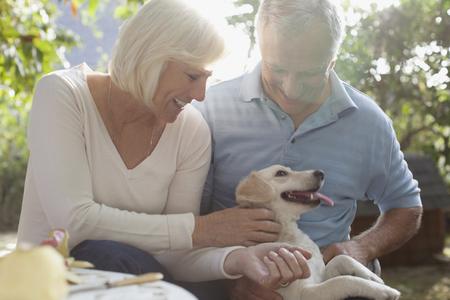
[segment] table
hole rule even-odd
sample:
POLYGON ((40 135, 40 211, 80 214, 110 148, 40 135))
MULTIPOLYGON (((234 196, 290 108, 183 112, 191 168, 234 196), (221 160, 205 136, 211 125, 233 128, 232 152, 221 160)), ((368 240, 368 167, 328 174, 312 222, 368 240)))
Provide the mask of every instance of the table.
POLYGON ((83 279, 83 282, 79 285, 70 286, 67 300, 118 300, 187 300, 196 300, 197 298, 184 289, 178 286, 161 280, 156 282, 137 285, 133 285, 121 287, 74 293, 69 293, 77 289, 78 286, 97 284, 110 280, 119 280, 131 277, 134 275, 89 269, 76 269, 76 268, 71 271, 83 279))

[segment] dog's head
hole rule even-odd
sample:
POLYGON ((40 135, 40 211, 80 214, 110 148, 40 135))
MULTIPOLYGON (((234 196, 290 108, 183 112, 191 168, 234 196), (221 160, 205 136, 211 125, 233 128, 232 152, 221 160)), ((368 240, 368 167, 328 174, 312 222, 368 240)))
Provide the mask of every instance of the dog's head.
POLYGON ((294 171, 287 167, 279 165, 272 166, 252 173, 241 181, 236 190, 236 199, 239 205, 243 207, 263 207, 271 209, 276 213, 289 214, 296 218, 319 205, 321 200, 325 204, 332 206, 334 201, 318 192, 324 181, 324 172, 319 170, 298 171, 294 171))

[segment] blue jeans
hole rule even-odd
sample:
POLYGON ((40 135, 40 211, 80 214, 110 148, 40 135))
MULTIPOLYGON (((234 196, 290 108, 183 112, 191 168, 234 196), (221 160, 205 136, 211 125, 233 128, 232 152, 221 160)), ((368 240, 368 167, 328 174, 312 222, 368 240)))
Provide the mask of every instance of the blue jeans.
POLYGON ((78 260, 82 260, 90 262, 99 270, 127 273, 137 275, 150 272, 162 272, 166 281, 172 281, 172 278, 165 268, 150 254, 137 248, 123 243, 107 240, 86 240, 74 247, 71 251, 71 256, 78 260))
POLYGON ((74 247, 71 251, 71 256, 78 260, 88 261, 94 264, 95 268, 99 270, 127 273, 137 275, 150 272, 160 272, 164 274, 164 280, 178 285, 183 287, 192 293, 200 300, 227 300, 226 292, 222 285, 221 281, 202 282, 196 283, 174 281, 172 277, 162 265, 149 253, 135 247, 123 243, 107 240, 86 240, 74 247))

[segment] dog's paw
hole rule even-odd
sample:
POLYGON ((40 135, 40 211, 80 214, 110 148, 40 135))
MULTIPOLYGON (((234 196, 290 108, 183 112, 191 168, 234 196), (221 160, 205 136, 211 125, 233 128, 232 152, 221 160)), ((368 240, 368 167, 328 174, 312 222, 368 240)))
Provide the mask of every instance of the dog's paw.
POLYGON ((379 295, 377 296, 375 300, 396 300, 400 299, 401 293, 397 290, 386 285, 384 289, 380 291, 379 295))
POLYGON ((381 284, 385 284, 382 279, 359 262, 353 258, 347 255, 338 255, 328 262, 326 269, 326 279, 342 275, 349 275, 362 278, 368 280, 381 284))
POLYGON ((350 274, 349 275, 362 278, 368 280, 384 285, 384 282, 380 277, 368 270, 366 271, 368 272, 362 271, 358 272, 354 272, 350 274))
POLYGON ((382 284, 384 284, 384 282, 380 277, 375 274, 371 272, 367 273, 366 272, 366 276, 365 278, 372 281, 382 284))

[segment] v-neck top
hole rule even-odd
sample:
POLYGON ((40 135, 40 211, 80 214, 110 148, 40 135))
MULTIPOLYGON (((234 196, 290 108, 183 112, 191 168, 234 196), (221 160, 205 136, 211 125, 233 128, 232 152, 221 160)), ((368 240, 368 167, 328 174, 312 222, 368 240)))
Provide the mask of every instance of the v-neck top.
POLYGON ((55 71, 43 77, 36 86, 28 129, 28 143, 30 154, 18 235, 18 243, 27 242, 36 244, 46 238, 49 231, 56 228, 66 228, 70 236, 69 244, 71 248, 86 239, 107 239, 126 243, 152 253, 164 250, 192 249, 192 233, 194 229, 194 215, 198 214, 202 188, 209 167, 211 142, 208 126, 200 114, 191 105, 187 105, 172 124, 167 124, 157 146, 151 154, 133 169, 127 169, 109 135, 86 82, 86 75, 92 71, 85 63, 71 69, 55 71))

